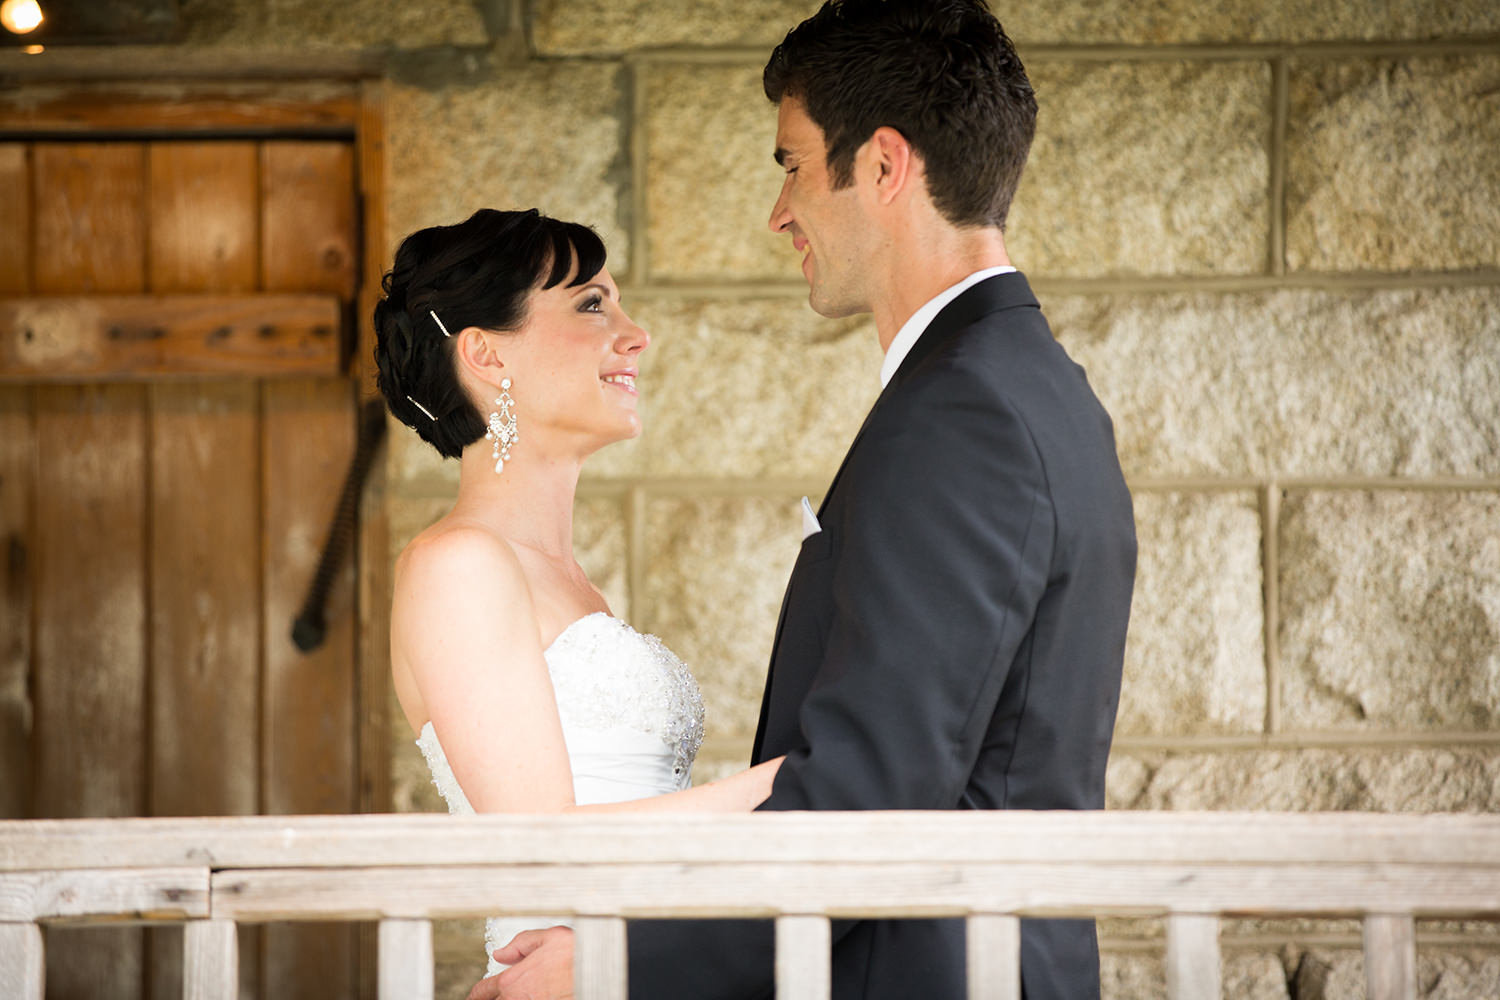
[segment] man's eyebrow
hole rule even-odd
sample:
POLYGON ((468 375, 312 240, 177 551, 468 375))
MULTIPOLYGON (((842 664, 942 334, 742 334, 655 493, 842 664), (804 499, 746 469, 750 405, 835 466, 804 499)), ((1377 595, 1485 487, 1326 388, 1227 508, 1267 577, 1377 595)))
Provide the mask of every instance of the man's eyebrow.
POLYGON ((789 155, 787 150, 782 147, 777 147, 773 154, 773 158, 778 165, 784 167, 786 158, 789 155))

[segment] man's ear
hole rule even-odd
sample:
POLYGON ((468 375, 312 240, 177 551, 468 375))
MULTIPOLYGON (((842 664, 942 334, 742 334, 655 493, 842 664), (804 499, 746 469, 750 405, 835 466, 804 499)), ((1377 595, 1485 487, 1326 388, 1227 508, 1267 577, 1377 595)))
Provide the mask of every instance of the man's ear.
POLYGON ((915 153, 906 137, 893 127, 883 126, 873 133, 865 146, 874 175, 878 198, 881 204, 889 204, 911 184, 915 175, 915 153))
POLYGON ((456 334, 455 357, 460 369, 484 384, 498 386, 502 378, 509 374, 499 350, 502 339, 500 335, 470 325, 456 334))

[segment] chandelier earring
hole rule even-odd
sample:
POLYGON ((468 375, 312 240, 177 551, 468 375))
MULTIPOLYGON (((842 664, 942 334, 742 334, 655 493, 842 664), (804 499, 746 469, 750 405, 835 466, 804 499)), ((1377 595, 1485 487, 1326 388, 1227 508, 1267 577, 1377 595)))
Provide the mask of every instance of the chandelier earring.
POLYGON ((495 409, 489 414, 487 431, 485 437, 493 443, 494 470, 496 474, 501 474, 506 463, 510 458, 510 447, 518 438, 514 399, 509 392, 511 381, 508 377, 501 380, 499 394, 494 401, 495 409))

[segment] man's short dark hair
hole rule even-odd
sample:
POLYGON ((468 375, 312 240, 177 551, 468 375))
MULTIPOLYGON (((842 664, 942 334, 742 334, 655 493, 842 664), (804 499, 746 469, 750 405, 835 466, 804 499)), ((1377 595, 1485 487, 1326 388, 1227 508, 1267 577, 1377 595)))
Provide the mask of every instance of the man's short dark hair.
POLYGON ((924 161, 929 192, 938 210, 952 223, 963 226, 1003 226, 1033 139, 1037 106, 1033 90, 1011 42, 983 0, 828 0, 818 12, 791 30, 770 57, 763 74, 764 92, 773 103, 796 97, 824 133, 833 187, 851 184, 854 154, 879 127, 890 126, 902 134, 924 161))

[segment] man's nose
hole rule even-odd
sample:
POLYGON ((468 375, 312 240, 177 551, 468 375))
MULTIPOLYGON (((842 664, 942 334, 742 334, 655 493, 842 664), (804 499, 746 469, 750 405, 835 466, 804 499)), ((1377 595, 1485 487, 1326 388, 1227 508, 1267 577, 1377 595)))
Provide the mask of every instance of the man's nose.
POLYGON ((784 184, 773 207, 768 223, 770 231, 778 234, 786 231, 791 222, 791 216, 787 206, 786 185, 784 184))

